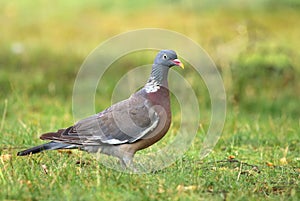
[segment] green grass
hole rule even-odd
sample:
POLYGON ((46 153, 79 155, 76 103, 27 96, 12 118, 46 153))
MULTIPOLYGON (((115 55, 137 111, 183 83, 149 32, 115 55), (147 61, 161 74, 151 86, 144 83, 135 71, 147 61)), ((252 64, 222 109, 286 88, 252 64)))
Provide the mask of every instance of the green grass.
MULTIPOLYGON (((139 199, 144 200, 170 199, 175 200, 221 200, 225 197, 229 200, 237 199, 260 200, 268 198, 275 199, 284 199, 295 200, 299 199, 299 144, 298 131, 292 129, 300 125, 294 125, 291 120, 286 118, 278 119, 255 117, 244 115, 229 116, 224 130, 224 134, 211 155, 202 161, 199 160, 199 153, 200 143, 197 139, 185 155, 171 166, 163 170, 144 175, 134 175, 117 172, 107 168, 85 153, 75 151, 68 153, 50 152, 34 156, 17 158, 15 154, 16 150, 5 149, 1 154, 14 154, 10 160, 2 161, 0 175, 2 187, 1 199, 20 199, 24 200, 47 199, 52 200, 56 199, 77 200, 97 199, 112 200, 118 199, 127 200, 139 199), (232 155, 239 161, 235 162, 226 159, 232 155), (86 163, 79 166, 78 161, 82 161, 86 163), (46 166, 47 174, 42 166, 46 166)), ((28 146, 32 144, 38 144, 36 133, 42 126, 36 126, 32 120, 25 129, 18 122, 13 129, 4 130, 5 135, 1 138, 8 138, 12 135, 22 135, 21 139, 15 141, 9 140, 9 147, 17 147, 21 144, 28 146)), ((56 111, 58 117, 65 112, 56 111)))
MULTIPOLYGON (((300 125, 299 90, 300 86, 299 23, 299 5, 298 1, 288 1, 256 1, 243 6, 234 1, 226 2, 205 1, 198 3, 191 1, 134 1, 127 3, 96 1, 75 4, 69 1, 61 1, 54 3, 42 1, 33 2, 27 1, 19 2, 1 1, 0 6, 1 37, 0 62, 0 200, 182 200, 300 200, 300 125), (71 125, 73 121, 72 110, 72 90, 76 75, 86 56, 100 43, 106 39, 122 32, 145 27, 157 27, 175 30, 188 36, 202 45, 216 63, 223 77, 227 93, 227 116, 222 136, 211 154, 201 161, 199 156, 203 137, 209 125, 210 117, 210 102, 207 91, 200 77, 187 64, 185 71, 178 71, 191 82, 198 98, 201 115, 201 125, 192 145, 183 157, 167 168, 143 175, 121 173, 107 168, 89 154, 77 151, 67 152, 49 152, 27 157, 16 157, 16 153, 21 149, 40 144, 39 134, 71 125), (15 51, 21 46, 21 54, 15 51)), ((153 59, 149 55, 142 59, 141 52, 121 59, 106 73, 97 90, 96 109, 101 110, 110 105, 110 99, 113 88, 122 74, 131 67, 147 63, 153 59)), ((174 131, 180 120, 177 100, 173 99, 174 131)), ((172 130, 158 145, 164 145, 174 135, 172 130)))

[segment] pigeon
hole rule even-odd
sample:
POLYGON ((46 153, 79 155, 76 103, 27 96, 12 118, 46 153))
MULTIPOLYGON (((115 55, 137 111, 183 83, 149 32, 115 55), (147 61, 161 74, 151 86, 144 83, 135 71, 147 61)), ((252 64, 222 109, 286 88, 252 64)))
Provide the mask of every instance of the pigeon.
POLYGON ((51 132, 40 135, 41 140, 50 140, 50 142, 16 153, 18 156, 22 156, 34 154, 48 150, 71 149, 78 149, 92 153, 101 153, 119 158, 121 164, 125 167, 129 167, 132 165, 134 156, 137 151, 147 148, 163 138, 169 129, 171 122, 171 117, 170 98, 168 86, 168 73, 170 68, 174 66, 178 66, 184 69, 183 63, 178 59, 175 51, 171 50, 161 50, 155 58, 150 76, 144 87, 133 94, 127 99, 114 104, 108 108, 101 112, 81 120, 69 127, 64 129, 60 129, 56 132, 51 132))

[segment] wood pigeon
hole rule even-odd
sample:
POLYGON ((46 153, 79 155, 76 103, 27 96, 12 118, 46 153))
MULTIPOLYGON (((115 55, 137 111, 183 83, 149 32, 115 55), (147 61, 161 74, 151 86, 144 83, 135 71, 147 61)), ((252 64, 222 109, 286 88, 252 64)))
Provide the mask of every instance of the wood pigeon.
POLYGON ((146 84, 140 90, 133 94, 127 99, 117 103, 99 113, 86 118, 79 121, 72 126, 65 129, 61 129, 56 132, 52 132, 41 135, 40 139, 45 140, 51 140, 50 142, 17 153, 18 156, 21 156, 38 153, 46 150, 69 149, 77 148, 92 153, 103 153, 109 155, 114 156, 119 158, 123 166, 128 167, 132 164, 132 160, 134 155, 137 151, 148 147, 160 140, 167 132, 170 126, 171 120, 170 97, 168 87, 168 72, 171 67, 176 66, 184 67, 173 50, 162 50, 157 55, 153 63, 151 74, 146 84))

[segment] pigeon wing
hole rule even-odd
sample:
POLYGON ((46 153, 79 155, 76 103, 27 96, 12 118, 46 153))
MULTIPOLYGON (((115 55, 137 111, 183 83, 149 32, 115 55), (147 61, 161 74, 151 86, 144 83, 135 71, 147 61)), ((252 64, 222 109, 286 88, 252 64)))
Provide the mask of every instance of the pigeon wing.
POLYGON ((128 99, 115 104, 102 112, 79 121, 73 126, 66 129, 62 132, 60 129, 59 133, 45 134, 40 138, 57 141, 61 141, 72 144, 97 146, 103 143, 110 144, 114 144, 132 143, 153 131, 158 125, 159 121, 159 117, 152 107, 150 102, 145 97, 133 95, 128 99))

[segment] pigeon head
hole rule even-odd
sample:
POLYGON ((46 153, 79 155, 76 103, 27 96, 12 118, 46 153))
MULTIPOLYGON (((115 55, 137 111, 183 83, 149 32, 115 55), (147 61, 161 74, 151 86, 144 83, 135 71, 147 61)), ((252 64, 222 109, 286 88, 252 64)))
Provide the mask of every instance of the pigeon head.
POLYGON ((159 90, 159 86, 163 86, 167 87, 168 85, 168 81, 167 81, 169 69, 174 66, 178 66, 182 68, 184 68, 184 66, 182 62, 177 58, 177 54, 172 50, 161 50, 157 55, 154 61, 150 77, 145 87, 147 92, 153 92, 157 91, 158 88, 159 90))
POLYGON ((177 57, 177 55, 175 51, 171 50, 161 50, 157 55, 154 61, 154 65, 158 65, 165 66, 169 67, 169 68, 173 66, 181 66, 179 67, 184 68, 184 66, 181 62, 177 57))

